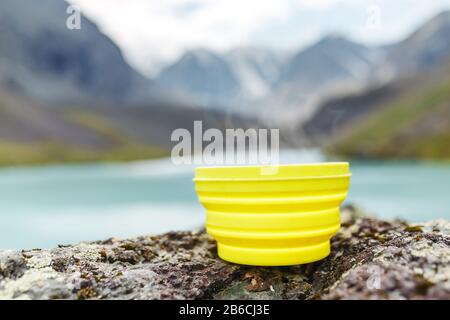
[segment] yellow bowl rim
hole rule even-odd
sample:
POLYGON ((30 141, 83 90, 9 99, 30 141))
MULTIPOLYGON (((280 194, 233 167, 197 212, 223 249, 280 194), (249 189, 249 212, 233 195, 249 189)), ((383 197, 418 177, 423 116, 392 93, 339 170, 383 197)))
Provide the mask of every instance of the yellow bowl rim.
POLYGON ((353 174, 349 173, 347 174, 336 175, 326 176, 298 176, 279 178, 193 178, 192 181, 197 182, 237 182, 235 183, 242 182, 250 182, 254 181, 258 182, 283 181, 288 181, 293 180, 291 181, 302 180, 323 180, 332 179, 349 178, 353 174))
POLYGON ((277 165, 261 165, 239 166, 217 166, 197 167, 195 170, 195 176, 193 181, 258 181, 287 180, 323 178, 345 178, 351 176, 348 162, 322 162, 318 163, 287 164, 277 165), (264 174, 261 171, 265 169, 270 170, 270 168, 276 168, 277 172, 264 174))

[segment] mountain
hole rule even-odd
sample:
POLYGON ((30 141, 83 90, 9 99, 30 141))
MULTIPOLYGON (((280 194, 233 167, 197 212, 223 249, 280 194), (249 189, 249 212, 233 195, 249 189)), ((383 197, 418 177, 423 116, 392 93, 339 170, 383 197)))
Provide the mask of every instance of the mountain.
POLYGON ((344 37, 331 35, 326 37, 292 57, 284 67, 280 85, 286 85, 291 86, 298 90, 317 92, 324 88, 335 86, 339 83, 366 81, 371 75, 373 66, 377 56, 376 50, 351 41, 344 37))
POLYGON ((406 90, 415 86, 423 85, 416 76, 415 77, 403 78, 376 86, 370 87, 358 92, 350 94, 342 94, 329 99, 320 104, 316 112, 301 126, 304 133, 310 138, 319 142, 332 136, 343 127, 354 125, 360 121, 371 113, 376 111, 400 96, 406 90))
POLYGON ((204 49, 197 49, 188 51, 178 60, 164 69, 155 80, 159 87, 169 92, 175 93, 182 99, 187 99, 197 105, 241 112, 245 111, 242 107, 253 101, 266 97, 271 91, 273 85, 278 81, 284 56, 265 48, 251 47, 239 47, 224 53, 217 53, 204 49))
POLYGON ((38 163, 75 161, 112 160, 122 160, 152 157, 165 154, 164 150, 151 143, 139 143, 133 138, 127 136, 103 116, 92 114, 94 108, 90 108, 89 112, 73 108, 63 108, 45 107, 24 97, 15 95, 9 92, 0 89, 0 165, 32 164, 38 163))
POLYGON ((135 103, 143 103, 148 95, 150 81, 142 77, 125 62, 119 49, 111 40, 101 33, 95 25, 81 15, 81 29, 69 30, 66 25, 68 3, 58 0, 1 0, 0 6, 0 165, 71 161, 122 160, 160 156, 167 153, 167 145, 163 146, 155 139, 139 139, 109 120, 106 111, 96 111, 100 105, 108 105, 111 110, 135 103))
POLYGON ((231 50, 225 54, 225 59, 230 66, 241 87, 242 94, 246 100, 255 100, 266 97, 271 92, 272 88, 279 80, 283 63, 287 56, 286 54, 274 52, 268 48, 250 47, 239 47, 231 50))
POLYGON ((0 5, 0 86, 8 88, 42 103, 55 105, 83 103, 102 100, 118 102, 141 101, 149 95, 151 83, 128 65, 125 61, 119 48, 88 19, 81 15, 81 29, 67 29, 66 20, 69 16, 66 12, 68 5, 64 0, 1 0, 0 5))
POLYGON ((326 102, 312 118, 303 126, 303 130, 315 143, 324 147, 331 153, 348 157, 391 158, 441 158, 450 159, 450 59, 447 62, 425 72, 397 80, 377 88, 370 89, 363 93, 334 99, 326 102))
POLYGON ((435 66, 445 61, 450 55, 450 11, 445 11, 432 18, 406 38, 398 43, 393 45, 388 52, 386 60, 380 62, 386 65, 385 68, 390 68, 392 73, 396 75, 411 74, 425 70, 435 66))
POLYGON ((186 52, 178 61, 163 70, 155 80, 159 87, 172 93, 182 99, 185 98, 189 99, 194 103, 203 106, 217 106, 222 107, 232 105, 237 102, 241 92, 241 88, 238 80, 227 61, 220 55, 204 49, 198 49, 186 52))
POLYGON ((448 146, 450 134, 450 56, 450 10, 434 17, 402 41, 387 47, 385 56, 376 63, 375 71, 389 74, 389 81, 373 86, 369 86, 357 93, 341 95, 327 100, 320 104, 312 117, 301 126, 300 133, 306 135, 313 143, 326 146, 332 153, 364 157, 399 157, 450 158, 450 150, 448 146))
POLYGON ((81 15, 81 29, 69 30, 66 25, 68 3, 60 0, 1 0, 0 5, 0 165, 77 161, 117 161, 149 158, 168 155, 172 146, 171 134, 177 127, 192 130, 193 120, 202 120, 205 130, 212 127, 222 130, 231 123, 239 127, 257 126, 256 122, 224 113, 195 109, 186 102, 173 102, 171 96, 158 91, 152 81, 143 77, 126 63, 119 48, 88 19, 81 15))
POLYGON ((359 85, 370 77, 374 62, 378 56, 379 50, 363 46, 340 36, 327 36, 315 44, 293 56, 289 54, 264 48, 252 47, 239 47, 222 54, 216 53, 203 49, 188 51, 177 61, 163 70, 155 81, 163 88, 171 92, 176 92, 181 96, 203 106, 217 106, 221 108, 237 107, 240 112, 255 113, 256 109, 269 109, 282 103, 288 110, 290 104, 296 107, 311 95, 315 95, 323 91, 355 84, 359 85))
POLYGON ((172 142, 170 138, 174 129, 185 128, 192 133, 194 120, 202 121, 204 130, 215 128, 223 131, 231 125, 239 128, 258 127, 257 122, 230 115, 226 116, 219 112, 206 112, 192 107, 150 102, 143 106, 121 105, 88 105, 60 108, 51 107, 36 103, 25 97, 0 89, 0 166, 7 165, 66 162, 100 161, 121 161, 151 158, 170 155, 171 147, 177 142, 172 142))
POLYGON ((258 117, 268 122, 284 124, 294 122, 312 112, 320 99, 337 91, 363 87, 372 80, 374 64, 384 51, 378 48, 370 48, 351 41, 341 36, 327 36, 311 46, 293 55, 264 48, 254 47, 239 47, 222 54, 216 53, 203 49, 188 51, 177 61, 163 70, 155 81, 162 89, 179 94, 180 98, 202 106, 211 106, 258 117))
POLYGON ((300 122, 304 122, 314 113, 321 102, 338 93, 356 91, 376 81, 373 71, 373 67, 384 51, 379 48, 373 48, 364 46, 339 35, 329 35, 294 55, 283 64, 279 80, 274 84, 271 93, 259 105, 259 110, 264 109, 265 121, 270 121, 282 126, 290 127, 300 122))
POLYGON ((173 92, 180 92, 185 100, 204 106, 213 105, 221 109, 236 111, 261 118, 265 121, 291 127, 299 122, 306 122, 327 100, 346 94, 362 93, 369 88, 376 88, 437 66, 450 55, 450 10, 437 15, 400 42, 374 47, 360 44, 340 35, 329 35, 294 54, 285 54, 269 49, 249 47, 236 48, 222 54, 201 50, 188 51, 182 58, 166 68, 156 82, 173 92))

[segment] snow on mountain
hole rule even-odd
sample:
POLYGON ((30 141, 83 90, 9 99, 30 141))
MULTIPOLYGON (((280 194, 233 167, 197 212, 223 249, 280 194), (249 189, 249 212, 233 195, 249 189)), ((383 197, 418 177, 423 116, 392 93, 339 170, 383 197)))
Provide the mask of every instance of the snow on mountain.
POLYGON ((295 55, 286 65, 281 80, 282 84, 292 84, 305 90, 317 90, 321 87, 327 86, 336 82, 355 81, 365 81, 370 75, 375 59, 375 55, 373 49, 351 41, 341 36, 330 35, 326 37, 309 47, 295 55))
POLYGON ((156 82, 187 99, 191 99, 205 106, 212 105, 230 110, 235 110, 272 121, 286 122, 307 120, 316 110, 320 103, 337 95, 354 93, 375 85, 380 85, 397 78, 435 66, 450 56, 450 12, 443 12, 426 23, 403 41, 385 46, 371 47, 355 42, 341 35, 329 35, 292 55, 286 54, 264 48, 250 47, 239 47, 222 54, 204 50, 189 51, 179 60, 164 70, 156 82))
POLYGON ((283 63, 284 55, 275 52, 265 48, 249 47, 240 47, 230 50, 225 56, 225 57, 231 67, 241 86, 243 92, 242 95, 248 100, 252 100, 264 97, 265 96, 270 93, 273 86, 279 79, 283 63))
POLYGON ((163 89, 171 92, 181 99, 190 98, 195 103, 202 106, 222 107, 232 105, 236 103, 241 93, 241 87, 239 81, 234 74, 231 68, 225 59, 214 52, 203 49, 197 49, 186 52, 178 61, 162 70, 155 82, 163 89))

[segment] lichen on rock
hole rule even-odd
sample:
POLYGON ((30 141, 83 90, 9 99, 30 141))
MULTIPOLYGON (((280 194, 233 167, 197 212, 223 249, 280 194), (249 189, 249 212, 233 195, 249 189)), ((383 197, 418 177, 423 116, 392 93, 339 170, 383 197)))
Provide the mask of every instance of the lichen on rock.
POLYGON ((343 211, 342 228, 331 241, 332 252, 326 259, 310 264, 286 267, 263 267, 241 266, 226 262, 217 257, 215 243, 204 231, 176 232, 124 240, 116 239, 60 247, 50 250, 0 251, 0 299, 423 299, 450 299, 450 222, 443 220, 433 221, 417 225, 410 225, 400 221, 390 222, 366 218, 353 207, 349 207, 343 211))

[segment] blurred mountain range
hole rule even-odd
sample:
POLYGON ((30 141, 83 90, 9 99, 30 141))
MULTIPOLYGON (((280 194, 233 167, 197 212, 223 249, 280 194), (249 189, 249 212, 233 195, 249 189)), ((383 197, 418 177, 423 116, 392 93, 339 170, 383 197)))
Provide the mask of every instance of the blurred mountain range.
POLYGON ((214 106, 224 109, 243 112, 249 114, 267 115, 266 119, 278 119, 280 124, 287 124, 308 119, 323 101, 337 94, 356 91, 422 71, 442 63, 450 54, 450 12, 442 12, 402 41, 384 46, 370 47, 355 42, 340 35, 329 35, 310 46, 294 54, 281 53, 261 48, 242 48, 233 50, 224 54, 219 54, 203 49, 188 51, 177 61, 163 70, 155 80, 156 85, 162 88, 167 88, 202 106, 214 106))
POLYGON ((213 107, 234 111, 250 101, 266 97, 270 92, 272 88, 280 79, 282 68, 283 58, 281 54, 277 54, 268 49, 251 47, 243 47, 231 50, 223 55, 204 49, 191 50, 185 53, 179 60, 162 70, 154 82, 163 90, 167 89, 185 99, 189 99, 201 107, 213 107))
MULTIPOLYGON (((128 65, 117 45, 100 31, 93 22, 81 15, 81 30, 69 30, 66 25, 68 3, 60 0, 1 0, 0 5, 0 164, 79 160, 124 160, 150 157, 165 154, 171 149, 170 134, 174 128, 186 127, 191 131, 193 120, 203 120, 205 128, 258 127, 262 121, 268 126, 282 127, 294 143, 311 141, 331 149, 338 145, 343 146, 337 152, 350 155, 386 155, 398 145, 386 141, 377 148, 369 149, 361 141, 357 149, 352 135, 362 135, 362 124, 375 117, 388 105, 397 105, 397 99, 440 105, 447 103, 446 94, 441 94, 448 84, 445 77, 447 62, 450 58, 450 12, 444 12, 433 18, 400 42, 378 47, 368 47, 339 35, 329 35, 312 45, 293 54, 255 47, 239 47, 222 54, 204 49, 189 50, 179 60, 168 66, 154 79, 146 78, 128 65), (325 144, 331 135, 335 144, 325 144), (435 93, 440 97, 436 103, 435 93)), ((417 107, 423 116, 446 111, 439 107, 427 109, 417 107)), ((400 115, 411 119, 404 124, 406 131, 416 115, 406 112, 400 115)), ((445 136, 448 125, 441 121, 439 139, 445 136)), ((423 155, 424 151, 414 151, 412 146, 406 156, 423 155)), ((367 126, 368 132, 381 129, 367 126)), ((397 135, 389 128, 389 138, 397 135)), ((392 123, 380 116, 381 123, 392 123)), ((414 131, 420 132, 420 126, 414 125, 414 131)))
POLYGON ((300 127, 301 134, 306 134, 315 146, 319 145, 327 149, 330 153, 348 157, 369 158, 450 159, 450 58, 447 61, 421 73, 417 73, 377 87, 370 88, 357 94, 343 96, 331 99, 321 105, 313 117, 300 127))
POLYGON ((390 48, 379 67, 389 71, 390 79, 381 84, 369 86, 357 93, 337 96, 319 105, 314 115, 299 128, 299 135, 306 134, 313 144, 327 148, 331 153, 354 157, 371 158, 403 158, 450 159, 450 36, 450 12, 443 12, 428 22, 404 40, 390 48))
POLYGON ((68 4, 64 1, 46 0, 39 1, 25 0, 1 0, 0 5, 0 84, 34 100, 52 105, 83 103, 100 100, 120 102, 141 101, 151 96, 151 81, 143 77, 125 62, 119 49, 111 40, 100 32, 95 24, 81 15, 82 30, 70 30, 66 26, 68 4))
POLYGON ((157 91, 152 80, 146 78, 128 65, 117 45, 102 33, 93 22, 81 15, 81 30, 69 30, 66 25, 68 3, 60 0, 1 0, 0 5, 0 164, 32 163, 76 161, 143 159, 168 154, 172 143, 170 139, 171 132, 178 127, 192 130, 193 120, 203 120, 204 128, 212 127, 224 130, 226 125, 235 124, 240 127, 255 126, 255 122, 216 111, 202 111, 186 102, 172 102, 171 95, 157 91))

